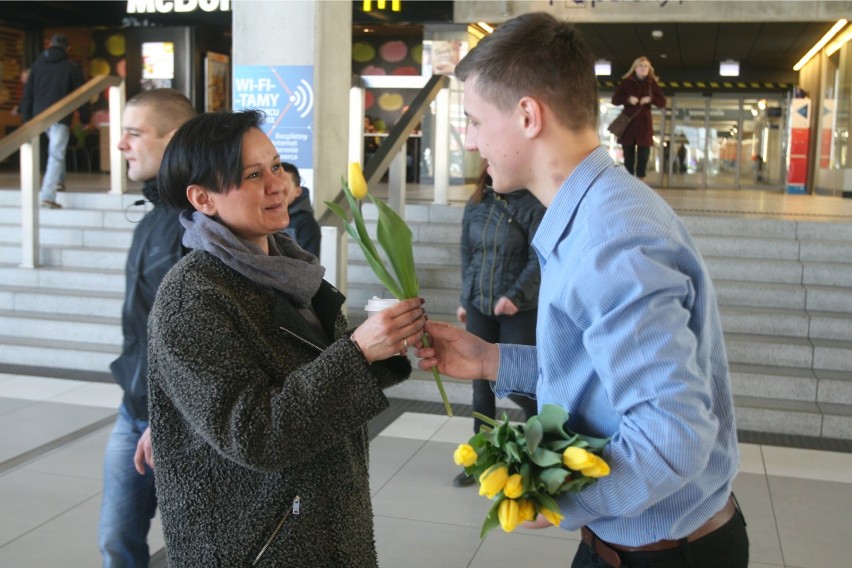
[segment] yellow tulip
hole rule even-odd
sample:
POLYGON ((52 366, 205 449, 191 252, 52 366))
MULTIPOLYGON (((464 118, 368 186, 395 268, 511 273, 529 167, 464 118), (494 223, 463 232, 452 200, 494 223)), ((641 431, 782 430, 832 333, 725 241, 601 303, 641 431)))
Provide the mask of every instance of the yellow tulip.
POLYGON ((460 444, 454 453, 454 461, 456 465, 466 467, 473 465, 476 461, 478 456, 473 447, 467 444, 460 444))
POLYGON ((576 471, 595 466, 594 455, 582 448, 576 447, 568 447, 563 453, 563 462, 566 467, 572 470, 576 471))
POLYGON ((492 500, 505 487, 508 476, 508 471, 507 466, 500 464, 496 464, 481 474, 479 481, 480 484, 479 495, 483 495, 492 500))
POLYGON ((530 521, 534 520, 536 516, 536 511, 534 503, 529 499, 523 498, 517 500, 518 504, 518 512, 519 522, 530 521))
POLYGON ((519 509, 518 502, 513 499, 503 499, 498 506, 498 518, 502 528, 506 532, 511 532, 516 528, 520 521, 519 516, 519 509))
POLYGON ((506 483, 503 491, 505 496, 512 499, 518 499, 523 493, 523 477, 519 474, 514 474, 509 476, 506 483))
POLYGON ((368 188, 360 164, 357 162, 352 162, 349 164, 348 179, 348 183, 350 191, 353 197, 360 200, 367 196, 368 188))
POLYGON ((552 524, 558 527, 564 517, 561 513, 553 511, 549 509, 542 507, 539 512, 552 524))
POLYGON ((608 465, 604 460, 597 456, 594 456, 595 460, 595 464, 592 466, 581 470, 582 474, 588 477, 597 478, 603 477, 609 475, 610 469, 608 465))

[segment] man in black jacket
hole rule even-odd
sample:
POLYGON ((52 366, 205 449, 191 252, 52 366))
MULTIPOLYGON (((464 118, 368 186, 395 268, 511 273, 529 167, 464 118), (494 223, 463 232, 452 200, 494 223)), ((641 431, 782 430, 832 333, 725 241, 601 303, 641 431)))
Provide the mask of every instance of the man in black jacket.
POLYGON ((151 455, 150 436, 148 426, 147 319, 161 281, 170 268, 185 254, 182 244, 183 229, 178 219, 180 211, 161 204, 156 181, 165 149, 177 129, 196 114, 190 102, 181 92, 169 88, 142 92, 128 101, 123 115, 122 134, 118 147, 127 160, 129 179, 144 182, 143 195, 155 206, 143 218, 135 229, 126 265, 126 289, 122 317, 124 341, 121 355, 111 364, 111 371, 124 392, 118 418, 105 452, 104 489, 99 530, 99 543, 105 566, 148 567, 150 556, 147 541, 147 534, 157 506, 153 470, 145 467, 144 458, 151 455))
POLYGON ((283 161, 281 165, 291 181, 291 188, 287 196, 288 202, 289 223, 285 230, 303 249, 319 257, 321 240, 321 230, 315 218, 310 199, 309 189, 301 186, 301 178, 297 166, 283 161))
MULTIPOLYGON (((52 37, 50 46, 33 65, 24 88, 24 92, 20 107, 20 112, 24 121, 28 121, 81 86, 83 82, 83 73, 79 65, 68 58, 69 47, 67 37, 63 34, 56 34, 52 37)), ((49 127, 46 132, 49 139, 48 160, 40 194, 42 207, 57 209, 62 208, 56 201, 56 193, 65 173, 65 157, 70 135, 70 126, 73 113, 69 113, 66 117, 49 127)), ((81 123, 89 124, 89 113, 88 104, 84 104, 80 109, 81 123)))

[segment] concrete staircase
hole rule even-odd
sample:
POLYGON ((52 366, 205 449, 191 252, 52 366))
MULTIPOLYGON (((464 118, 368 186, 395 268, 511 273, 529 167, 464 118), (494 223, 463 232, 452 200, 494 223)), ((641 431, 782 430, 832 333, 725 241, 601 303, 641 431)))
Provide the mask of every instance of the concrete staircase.
MULTIPOLYGON (((852 224, 690 215, 683 216, 706 260, 718 289, 740 430, 852 440, 852 224)), ((121 341, 120 314, 124 285, 123 267, 135 220, 141 218, 141 207, 130 206, 139 195, 69 193, 63 196, 66 210, 40 210, 43 266, 36 270, 20 268, 20 208, 18 191, 0 191, 0 364, 75 370, 103 375, 118 352, 121 341)), ((459 246, 462 208, 414 204, 406 207, 406 217, 414 234, 421 291, 432 318, 453 321, 460 291, 459 246)), ((383 294, 383 288, 364 261, 358 245, 349 244, 348 307, 353 325, 364 319, 363 307, 370 296, 383 294)), ((440 400, 430 374, 418 372, 415 379, 392 389, 390 396, 435 401, 440 400)), ((453 403, 470 404, 470 385, 445 378, 445 386, 453 403)), ((377 215, 371 205, 363 212, 372 225, 377 215)))

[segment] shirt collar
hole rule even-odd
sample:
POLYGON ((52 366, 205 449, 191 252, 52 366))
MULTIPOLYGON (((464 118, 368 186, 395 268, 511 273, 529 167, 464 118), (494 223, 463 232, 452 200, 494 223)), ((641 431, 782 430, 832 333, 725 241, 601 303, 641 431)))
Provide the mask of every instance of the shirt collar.
POLYGON ((616 166, 605 147, 599 146, 580 163, 562 184, 556 194, 551 204, 548 208, 534 237, 532 244, 544 263, 558 243, 561 241, 572 221, 579 205, 594 181, 605 169, 616 166))

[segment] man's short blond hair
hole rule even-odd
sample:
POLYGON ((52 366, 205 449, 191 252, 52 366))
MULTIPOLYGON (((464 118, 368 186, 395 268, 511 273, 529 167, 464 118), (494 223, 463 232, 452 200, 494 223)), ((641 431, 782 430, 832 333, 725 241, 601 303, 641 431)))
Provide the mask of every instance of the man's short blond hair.
POLYGON ((156 112, 152 113, 152 124, 160 137, 178 128, 197 114, 192 104, 187 97, 177 90, 168 88, 161 88, 141 92, 127 101, 126 106, 149 106, 154 108, 156 112))

